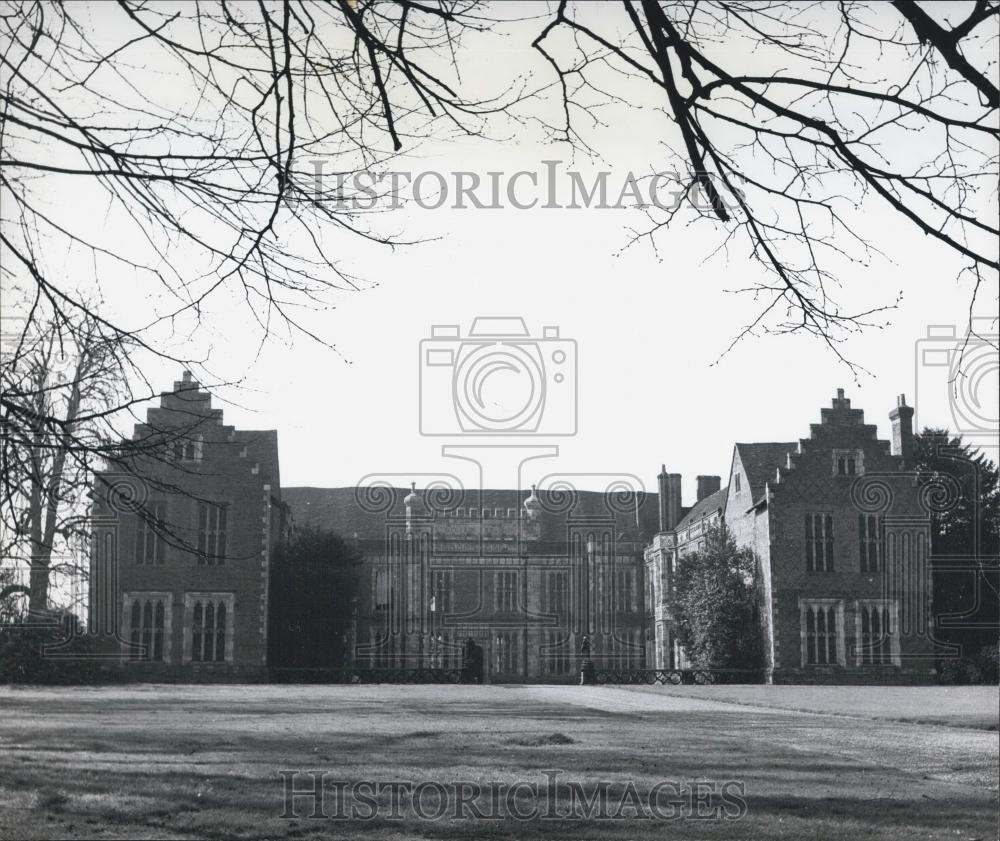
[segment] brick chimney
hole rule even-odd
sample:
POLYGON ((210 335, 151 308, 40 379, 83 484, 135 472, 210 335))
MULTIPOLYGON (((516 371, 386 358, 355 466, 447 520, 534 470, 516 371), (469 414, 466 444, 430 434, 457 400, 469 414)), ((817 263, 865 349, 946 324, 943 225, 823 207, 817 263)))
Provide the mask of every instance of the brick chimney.
POLYGON ((661 471, 658 475, 657 479, 658 483, 658 497, 659 531, 661 532, 666 531, 668 518, 667 509, 667 495, 668 491, 667 474, 665 465, 661 465, 661 471))
POLYGON ((700 501, 705 498, 721 489, 721 477, 717 476, 698 475, 697 478, 697 500, 700 501))
POLYGON ((681 517, 681 474, 668 474, 664 464, 658 477, 659 526, 661 532, 671 531, 675 528, 681 517))
POLYGON ((897 407, 890 412, 889 416, 892 427, 892 453, 902 458, 903 469, 907 469, 913 467, 914 455, 914 443, 912 421, 914 413, 914 409, 906 404, 905 395, 901 394, 898 398, 897 407))
POLYGON ((666 530, 673 530, 681 519, 682 505, 681 474, 673 473, 667 475, 667 489, 666 498, 667 520, 667 526, 666 530))

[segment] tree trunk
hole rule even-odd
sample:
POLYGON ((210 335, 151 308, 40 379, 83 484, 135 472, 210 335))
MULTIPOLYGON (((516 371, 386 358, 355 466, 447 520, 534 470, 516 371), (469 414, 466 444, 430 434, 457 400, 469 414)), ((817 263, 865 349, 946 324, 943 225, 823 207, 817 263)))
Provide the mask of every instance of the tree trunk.
MULTIPOLYGON (((32 456, 33 476, 29 504, 31 565, 29 576, 29 614, 47 611, 53 546, 56 534, 63 477, 67 455, 82 399, 82 380, 88 374, 92 349, 88 344, 82 344, 79 350, 64 419, 61 424, 61 441, 51 458, 51 465, 46 472, 44 451, 40 444, 45 440, 44 419, 52 409, 45 397, 47 390, 45 386, 51 373, 46 364, 38 373, 37 444, 32 456)), ((46 363, 52 359, 49 353, 46 363)))

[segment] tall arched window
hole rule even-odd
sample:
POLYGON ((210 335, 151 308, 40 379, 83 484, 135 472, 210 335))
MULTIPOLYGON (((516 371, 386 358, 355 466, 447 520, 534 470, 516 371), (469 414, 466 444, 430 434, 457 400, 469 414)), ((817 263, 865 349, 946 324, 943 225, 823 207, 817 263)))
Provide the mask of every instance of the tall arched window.
POLYGON ((219 504, 213 504, 205 502, 198 502, 198 532, 197 536, 198 564, 203 565, 224 565, 226 559, 227 543, 227 529, 228 507, 225 503, 219 504))
POLYGON ((153 628, 154 632, 152 654, 152 658, 157 661, 163 661, 164 637, 164 630, 165 608, 162 600, 157 600, 155 604, 153 628))
POLYGON ((871 602, 859 602, 857 610, 858 660, 859 665, 899 665, 899 642, 896 619, 897 603, 893 601, 873 601, 871 602))
POLYGON ((513 673, 519 670, 519 631, 502 631, 497 634, 496 641, 496 668, 499 673, 513 673))
POLYGON ((842 664, 842 655, 844 648, 842 615, 841 617, 842 604, 836 600, 821 600, 803 601, 800 605, 800 631, 802 639, 802 655, 803 665, 831 665, 842 664))
POLYGON ((201 661, 203 652, 203 606, 201 602, 197 602, 194 607, 192 626, 192 650, 191 659, 195 661, 201 661))
POLYGON ((153 606, 152 601, 146 601, 143 607, 142 630, 142 643, 147 651, 147 657, 151 657, 153 645, 153 606))
POLYGON ((132 659, 139 659, 141 655, 139 648, 141 645, 141 626, 142 604, 139 600, 132 603, 130 622, 130 626, 131 632, 130 637, 130 641, 133 647, 131 651, 131 655, 132 659))
POLYGON ((143 594, 125 594, 125 600, 128 607, 126 613, 129 625, 129 641, 131 645, 128 655, 130 660, 164 661, 165 657, 165 642, 169 612, 168 607, 169 597, 162 595, 151 596, 143 594))
POLYGON ((215 621, 215 607, 214 603, 210 601, 204 606, 203 647, 203 651, 201 659, 207 661, 214 661, 215 621))
POLYGON ((148 504, 145 511, 136 514, 136 534, 135 563, 141 565, 162 565, 164 561, 165 542, 163 538, 163 533, 166 527, 166 501, 155 501, 148 504))
POLYGON ((216 632, 215 636, 216 654, 215 660, 224 662, 226 653, 226 607, 224 601, 218 604, 216 615, 216 632))
POLYGON ((231 618, 231 604, 226 605, 232 597, 194 596, 190 611, 190 660, 194 662, 227 662, 227 644, 228 634, 227 623, 231 618))

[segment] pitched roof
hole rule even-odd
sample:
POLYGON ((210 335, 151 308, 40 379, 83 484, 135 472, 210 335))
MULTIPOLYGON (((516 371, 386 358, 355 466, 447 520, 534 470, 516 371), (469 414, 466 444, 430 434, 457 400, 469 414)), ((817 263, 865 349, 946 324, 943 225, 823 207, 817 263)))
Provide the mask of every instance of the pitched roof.
MULTIPOLYGON (((290 508, 295 526, 312 525, 332 530, 348 538, 356 534, 361 539, 380 539, 385 535, 385 517, 403 517, 405 513, 404 499, 410 489, 349 487, 333 488, 291 487, 282 489, 282 499, 290 508)), ((469 508, 510 509, 520 510, 529 492, 503 489, 486 489, 481 491, 451 492, 444 489, 436 499, 433 491, 423 492, 425 503, 441 509, 469 508)), ((636 536, 635 504, 630 503, 620 506, 614 497, 601 492, 579 491, 570 512, 573 517, 602 516, 613 515, 620 535, 636 536)), ((542 508, 542 540, 565 540, 567 519, 570 515, 562 498, 540 489, 538 493, 542 508)), ((643 492, 638 495, 639 530, 647 537, 658 532, 658 504, 656 494, 643 492)))
POLYGON ((699 520, 712 512, 720 509, 724 514, 728 495, 728 485, 696 502, 679 522, 675 529, 678 531, 699 520))
POLYGON ((257 462, 264 481, 272 485, 272 494, 280 499, 280 481, 277 430, 234 430, 234 441, 247 447, 247 462, 257 462))
POLYGON ((798 448, 798 441, 789 443, 739 443, 735 445, 745 472, 751 491, 752 498, 755 502, 762 496, 765 482, 773 481, 777 468, 785 464, 787 452, 796 452, 798 448))

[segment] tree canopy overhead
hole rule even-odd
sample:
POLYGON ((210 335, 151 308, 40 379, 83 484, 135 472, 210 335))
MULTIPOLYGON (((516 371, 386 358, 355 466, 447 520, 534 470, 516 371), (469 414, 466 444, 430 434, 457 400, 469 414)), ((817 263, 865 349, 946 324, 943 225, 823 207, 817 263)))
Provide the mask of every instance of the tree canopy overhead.
MULTIPOLYGON (((18 0, 0 3, 0 284, 3 299, 1 416, 3 439, 2 527, 19 548, 4 557, 31 558, 43 578, 59 532, 44 526, 38 512, 70 505, 66 486, 84 487, 100 459, 127 470, 138 447, 122 448, 121 437, 160 391, 146 376, 156 360, 206 370, 198 338, 211 328, 210 308, 241 308, 241 327, 264 342, 299 331, 332 345, 328 337, 311 333, 299 318, 304 311, 330 306, 330 293, 363 285, 344 257, 356 243, 392 244, 397 240, 367 215, 346 206, 318 184, 310 160, 321 157, 342 173, 383 165, 405 141, 428 134, 437 117, 476 132, 476 104, 457 97, 447 72, 464 31, 478 26, 469 3, 360 5, 354 2, 148 3, 141 0, 62 4, 18 0), (54 358, 100 359, 96 369, 60 378, 71 365, 46 365, 40 348, 54 358), (62 482, 70 469, 82 482, 62 482)), ((85 502, 49 520, 85 520, 85 502)))
MULTIPOLYGON (((494 3, 465 0, 305 0, 64 3, 6 0, 0 6, 0 275, 5 307, 4 367, 23 366, 4 381, 0 410, 4 436, 22 449, 5 453, 4 470, 31 463, 30 447, 104 455, 109 445, 44 408, 49 386, 31 387, 23 351, 54 330, 55 342, 77 347, 96 335, 125 387, 106 410, 107 427, 122 430, 139 404, 158 395, 140 360, 158 358, 206 370, 197 343, 213 306, 237 307, 262 343, 303 332, 330 345, 301 315, 330 306, 333 294, 365 286, 362 246, 394 246, 404 238, 383 222, 385 206, 344 203, 340 181, 319 182, 313 161, 325 160, 332 175, 388 168, 397 153, 458 135, 517 143, 538 125, 557 148, 614 161, 595 128, 631 121, 640 106, 658 117, 640 128, 663 145, 648 174, 679 171, 685 202, 648 209, 648 225, 632 236, 655 245, 664 228, 697 223, 718 232, 719 250, 763 269, 736 287, 754 300, 738 339, 765 331, 816 335, 840 356, 846 335, 884 322, 896 301, 869 300, 857 309, 841 305, 838 286, 862 286, 875 254, 906 248, 905 231, 936 242, 968 283, 970 305, 997 295, 1000 2, 955 3, 747 0, 494 3), (497 59, 512 43, 536 63, 512 68, 497 59), (113 295, 95 295, 111 276, 121 279, 113 295)), ((0 510, 13 511, 9 487, 24 491, 38 474, 4 486, 0 510)))
POLYGON ((311 160, 328 160, 331 172, 350 173, 386 165, 397 151, 458 133, 516 139, 540 123, 556 141, 587 153, 605 154, 586 127, 627 120, 635 107, 660 109, 663 119, 650 130, 662 144, 662 159, 649 162, 652 172, 680 171, 689 200, 668 208, 649 207, 649 226, 634 235, 654 242, 659 229, 701 218, 720 229, 720 249, 750 256, 773 280, 745 287, 761 305, 741 336, 762 330, 811 332, 836 348, 845 333, 875 323, 892 301, 848 311, 837 305, 836 284, 857 282, 874 253, 900 247, 892 225, 936 240, 972 278, 972 297, 996 280, 1000 123, 997 52, 1000 4, 988 0, 948 4, 849 2, 615 0, 601 4, 565 1, 510 5, 463 0, 368 2, 361 0, 294 0, 263 2, 53 4, 6 2, 0 19, 3 119, 0 189, 3 201, 4 280, 69 320, 87 306, 76 288, 111 271, 134 277, 138 301, 133 319, 97 313, 112 328, 162 355, 164 329, 194 330, 210 298, 227 295, 245 307, 265 338, 294 324, 302 307, 327 306, 329 291, 363 285, 351 243, 394 241, 370 212, 346 206, 316 180, 311 160), (469 72, 483 51, 530 44, 543 63, 525 68, 514 90, 498 97, 495 85, 512 75, 469 72), (71 195, 73 208, 55 206, 71 195))
POLYGON ((836 291, 841 282, 859 283, 876 252, 894 257, 898 229, 932 238, 957 258, 958 273, 970 275, 973 305, 983 283, 995 288, 998 266, 998 157, 1000 138, 997 47, 999 3, 985 2, 926 5, 906 0, 891 3, 718 0, 697 3, 624 0, 614 9, 562 0, 534 43, 557 74, 564 106, 552 134, 574 145, 585 141, 578 127, 588 120, 587 105, 634 102, 653 91, 671 125, 663 128, 664 155, 686 170, 688 186, 705 197, 705 203, 650 210, 650 225, 635 236, 654 240, 661 228, 682 223, 690 210, 721 227, 723 250, 749 254, 773 280, 743 288, 761 304, 736 340, 759 331, 805 332, 819 337, 835 350, 846 334, 871 325, 895 302, 871 301, 869 307, 848 311, 838 305, 836 291))

